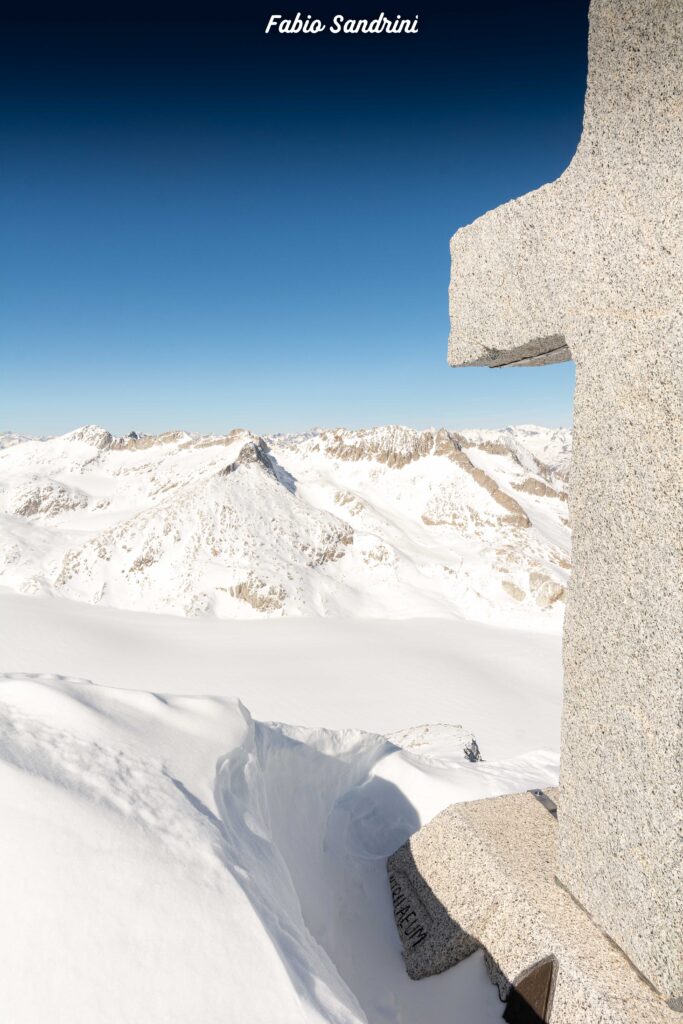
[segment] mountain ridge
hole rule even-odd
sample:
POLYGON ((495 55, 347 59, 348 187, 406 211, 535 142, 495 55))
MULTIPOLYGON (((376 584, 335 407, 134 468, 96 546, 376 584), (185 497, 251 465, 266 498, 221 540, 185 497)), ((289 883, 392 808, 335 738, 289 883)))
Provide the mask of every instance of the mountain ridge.
POLYGON ((49 593, 92 603, 184 615, 210 614, 225 618, 316 615, 384 617, 453 616, 546 631, 559 630, 569 567, 569 529, 566 497, 571 448, 570 430, 527 425, 496 430, 417 429, 392 425, 361 429, 322 428, 304 433, 259 436, 239 427, 224 435, 199 435, 180 430, 118 437, 101 427, 88 425, 55 438, 0 440, 0 584, 23 593, 49 593))

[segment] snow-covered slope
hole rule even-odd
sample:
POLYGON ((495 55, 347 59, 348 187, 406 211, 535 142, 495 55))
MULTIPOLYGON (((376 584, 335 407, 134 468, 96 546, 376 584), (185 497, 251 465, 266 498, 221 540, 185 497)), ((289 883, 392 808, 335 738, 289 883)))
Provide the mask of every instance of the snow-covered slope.
POLYGON ((30 436, 9 432, 0 432, 0 449, 6 448, 25 441, 31 440, 30 436))
POLYGON ((474 732, 487 759, 507 759, 540 747, 559 749, 562 669, 561 636, 445 618, 401 620, 297 617, 223 621, 209 616, 188 618, 116 609, 47 597, 41 600, 0 589, 0 671, 87 678, 103 686, 187 695, 238 696, 258 719, 283 721, 336 730, 355 728, 387 735, 424 722, 461 722, 474 732))
POLYGON ((190 1024, 416 1024, 495 1024, 503 1010, 478 953, 447 973, 415 984, 404 971, 385 869, 386 855, 450 802, 557 783, 561 678, 558 599, 544 601, 550 582, 531 580, 539 572, 561 587, 567 533, 560 445, 537 437, 535 452, 516 439, 388 428, 260 439, 241 431, 218 439, 179 434, 118 440, 95 427, 60 438, 20 441, 0 453, 0 531, 4 556, 0 603, 0 861, 7 884, 0 888, 1 1019, 17 1024, 190 1024), (546 635, 501 624, 544 626, 546 635), (519 602, 503 585, 526 587, 519 602), (491 619, 499 624, 465 621, 462 614, 491 619))
POLYGON ((494 1024, 503 1011, 478 954, 443 975, 414 984, 403 969, 385 872, 385 857, 425 820, 449 802, 556 782, 557 757, 540 751, 505 762, 467 760, 471 736, 457 726, 411 729, 389 738, 356 730, 333 731, 255 721, 239 701, 219 697, 192 698, 107 688, 63 677, 14 675, 0 677, 0 861, 6 883, 0 889, 0 960, 3 966, 1 1018, 13 1024, 188 1024, 192 1022, 234 1024, 416 1024, 494 1024))
POLYGON ((570 560, 566 484, 570 447, 570 431, 525 426, 497 431, 450 431, 384 427, 367 430, 326 430, 261 439, 242 430, 211 437, 175 432, 154 436, 116 438, 99 427, 85 427, 63 436, 41 440, 15 438, 0 450, 0 584, 25 594, 51 593, 94 604, 191 616, 207 613, 226 618, 311 615, 396 618, 458 616, 486 622, 553 631, 559 630, 570 560))

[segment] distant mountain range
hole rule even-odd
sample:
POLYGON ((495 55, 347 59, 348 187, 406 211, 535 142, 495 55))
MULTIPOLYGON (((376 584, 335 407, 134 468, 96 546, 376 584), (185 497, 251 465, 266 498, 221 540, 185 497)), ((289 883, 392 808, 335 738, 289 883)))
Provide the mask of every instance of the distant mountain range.
POLYGON ((0 584, 25 594, 52 594, 90 603, 188 616, 209 614, 228 619, 273 616, 431 617, 456 616, 515 627, 555 631, 560 628, 569 569, 570 535, 566 497, 571 444, 570 430, 520 426, 497 430, 416 430, 392 425, 363 430, 325 429, 301 434, 260 437, 239 429, 219 437, 178 432, 117 438, 101 427, 87 426, 62 436, 39 440, 0 433, 0 584))

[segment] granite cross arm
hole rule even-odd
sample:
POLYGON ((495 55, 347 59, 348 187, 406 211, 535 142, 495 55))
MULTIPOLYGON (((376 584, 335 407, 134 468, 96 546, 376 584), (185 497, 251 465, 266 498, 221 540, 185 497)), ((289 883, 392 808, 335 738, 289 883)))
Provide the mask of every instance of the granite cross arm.
POLYGON ((457 232, 452 241, 450 364, 460 366, 539 365, 574 358, 576 370, 570 512, 573 531, 573 566, 564 636, 565 687, 562 725, 559 878, 661 993, 670 998, 683 997, 682 773, 683 749, 683 0, 593 0, 590 10, 589 71, 582 136, 574 159, 559 180, 489 213, 457 232))

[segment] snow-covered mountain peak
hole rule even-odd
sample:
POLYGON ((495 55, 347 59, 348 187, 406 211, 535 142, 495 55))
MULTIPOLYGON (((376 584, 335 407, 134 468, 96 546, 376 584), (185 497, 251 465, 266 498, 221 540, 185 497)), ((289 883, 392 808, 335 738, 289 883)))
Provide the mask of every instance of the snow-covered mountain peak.
POLYGON ((494 431, 458 431, 389 426, 352 430, 340 428, 262 438, 241 428, 222 435, 199 435, 180 430, 120 437, 91 424, 56 438, 23 440, 0 449, 0 583, 25 593, 54 593, 82 601, 186 615, 211 614, 229 618, 268 615, 417 616, 460 616, 536 629, 559 629, 569 565, 566 472, 570 449, 569 432, 527 426, 494 431))
POLYGON ((241 466, 253 465, 277 478, 273 463, 268 454, 268 445, 260 438, 246 440, 234 461, 229 464, 221 471, 224 476, 236 471, 241 466))
POLYGON ((101 450, 109 448, 112 444, 113 438, 111 433, 105 429, 96 425, 86 425, 70 432, 62 436, 61 440, 67 442, 79 442, 84 444, 101 450))

